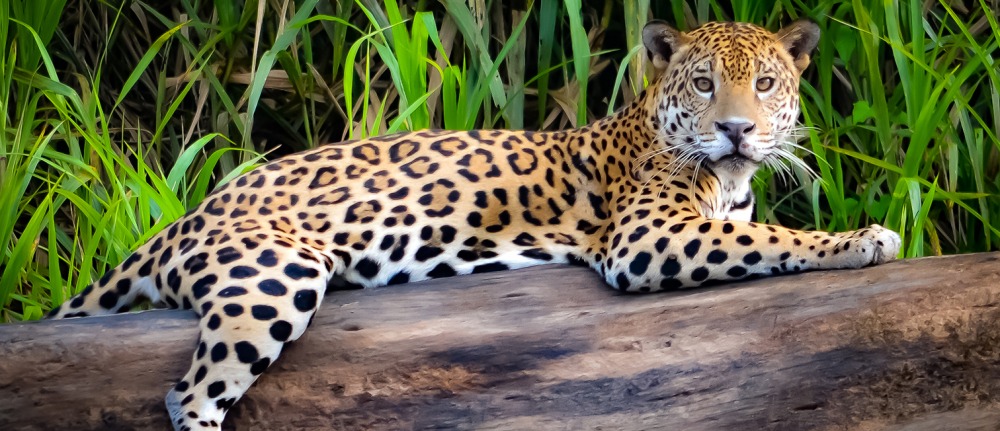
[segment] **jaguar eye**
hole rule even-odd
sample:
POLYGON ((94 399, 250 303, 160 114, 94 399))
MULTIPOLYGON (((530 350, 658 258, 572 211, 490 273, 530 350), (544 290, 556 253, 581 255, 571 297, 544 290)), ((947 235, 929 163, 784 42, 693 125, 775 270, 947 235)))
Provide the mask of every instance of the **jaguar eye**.
POLYGON ((774 83, 774 79, 769 77, 764 77, 766 78, 761 78, 756 81, 756 90, 759 92, 765 92, 771 89, 774 83))
POLYGON ((712 81, 706 78, 695 78, 694 81, 695 88, 699 91, 705 93, 709 93, 713 91, 714 85, 712 81))

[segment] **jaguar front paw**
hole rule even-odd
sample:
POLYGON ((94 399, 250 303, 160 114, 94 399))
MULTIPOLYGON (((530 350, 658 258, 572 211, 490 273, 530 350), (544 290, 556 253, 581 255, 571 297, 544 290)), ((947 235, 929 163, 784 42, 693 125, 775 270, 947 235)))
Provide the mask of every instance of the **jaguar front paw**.
POLYGON ((876 223, 861 231, 861 246, 866 258, 862 266, 883 264, 897 259, 900 251, 902 242, 899 234, 876 223))

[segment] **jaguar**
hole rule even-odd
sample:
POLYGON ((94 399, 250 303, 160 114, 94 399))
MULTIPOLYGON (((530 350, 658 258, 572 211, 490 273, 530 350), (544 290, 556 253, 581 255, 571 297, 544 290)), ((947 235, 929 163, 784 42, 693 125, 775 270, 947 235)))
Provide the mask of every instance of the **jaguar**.
POLYGON ((200 204, 152 238, 103 277, 51 312, 53 319, 125 312, 141 299, 198 313, 200 331, 189 370, 165 396, 175 430, 219 430, 227 412, 281 353, 284 345, 302 336, 331 285, 369 288, 465 274, 512 269, 547 263, 571 263, 591 267, 612 287, 624 292, 658 292, 817 269, 857 268, 894 260, 900 252, 900 236, 878 224, 850 232, 803 231, 751 221, 755 202, 750 180, 761 166, 803 162, 793 154, 799 115, 799 80, 820 37, 817 24, 804 20, 791 23, 775 33, 748 23, 712 22, 683 33, 660 21, 650 21, 641 34, 655 77, 637 99, 614 114, 577 129, 541 132, 500 130, 411 132, 325 145, 268 162, 219 187, 200 204))

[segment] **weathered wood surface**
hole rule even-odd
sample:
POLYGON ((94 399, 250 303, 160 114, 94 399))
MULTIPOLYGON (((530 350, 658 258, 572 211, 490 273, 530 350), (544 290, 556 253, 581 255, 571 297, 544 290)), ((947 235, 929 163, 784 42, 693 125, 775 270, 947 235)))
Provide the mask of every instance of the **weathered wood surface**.
MULTIPOLYGON (((588 269, 555 266, 456 278, 383 289, 331 293, 308 334, 293 344, 228 416, 227 429, 298 430, 482 429, 487 430, 669 429, 678 430, 758 429, 896 430, 995 429, 1000 421, 1000 253, 910 260, 857 271, 816 272, 685 292, 636 296, 613 293, 588 269)), ((197 337, 195 315, 179 311, 152 311, 137 314, 0 326, 0 430, 169 429, 161 397, 186 368, 197 337)))

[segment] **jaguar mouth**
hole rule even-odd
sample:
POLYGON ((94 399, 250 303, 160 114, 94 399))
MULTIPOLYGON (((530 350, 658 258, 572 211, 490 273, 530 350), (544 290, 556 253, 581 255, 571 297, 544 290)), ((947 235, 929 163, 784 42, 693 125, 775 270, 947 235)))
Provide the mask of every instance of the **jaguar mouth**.
POLYGON ((743 163, 756 164, 757 162, 748 156, 738 151, 734 151, 727 155, 720 157, 715 163, 719 164, 723 164, 727 163, 732 164, 741 164, 743 163))
POLYGON ((722 151, 715 152, 709 159, 713 162, 718 163, 726 163, 743 162, 756 164, 760 161, 757 156, 759 156, 753 147, 744 142, 745 143, 730 145, 729 148, 721 149, 722 151))
POLYGON ((739 152, 735 152, 721 157, 717 160, 710 163, 717 170, 722 170, 734 173, 738 173, 755 170, 758 166, 758 162, 739 152))
POLYGON ((730 161, 734 161, 739 160, 744 161, 753 162, 753 160, 747 156, 738 152, 734 152, 727 155, 723 156, 719 158, 718 162, 730 161))

